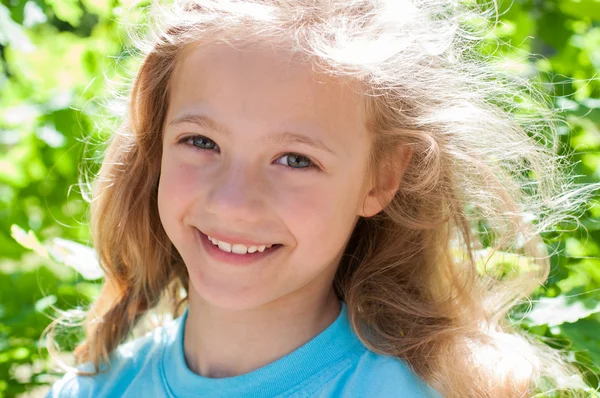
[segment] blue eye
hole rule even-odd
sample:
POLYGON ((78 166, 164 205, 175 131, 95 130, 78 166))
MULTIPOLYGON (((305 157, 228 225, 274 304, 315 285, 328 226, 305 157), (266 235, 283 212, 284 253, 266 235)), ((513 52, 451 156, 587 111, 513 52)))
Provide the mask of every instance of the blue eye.
POLYGON ((292 168, 301 169, 315 167, 309 158, 305 156, 297 154, 290 153, 285 155, 280 158, 280 160, 283 159, 283 162, 276 162, 285 165, 292 168))
MULTIPOLYGON (((276 164, 280 164, 296 170, 321 170, 309 157, 295 153, 287 153, 277 159, 276 164)), ((203 150, 220 152, 220 149, 216 143, 211 139, 201 135, 196 135, 183 138, 178 142, 195 150, 203 150)))
POLYGON ((191 143, 190 144, 199 149, 206 149, 208 150, 217 149, 218 147, 214 141, 206 137, 199 135, 191 137, 190 137, 186 140, 191 143))

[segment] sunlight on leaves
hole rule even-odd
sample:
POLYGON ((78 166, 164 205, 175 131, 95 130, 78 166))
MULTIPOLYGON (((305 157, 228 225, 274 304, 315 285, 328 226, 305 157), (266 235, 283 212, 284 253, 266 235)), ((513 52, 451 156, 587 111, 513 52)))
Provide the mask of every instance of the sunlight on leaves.
POLYGON ((48 252, 44 246, 40 242, 34 232, 30 230, 27 232, 19 226, 13 224, 11 227, 11 235, 19 244, 28 249, 32 250, 39 255, 43 257, 48 258, 48 252))
POLYGON ((573 323, 581 319, 600 312, 600 301, 591 298, 583 299, 577 297, 561 296, 551 298, 542 298, 535 303, 533 308, 527 317, 527 323, 531 326, 546 325, 550 327, 561 325, 564 323, 573 323))

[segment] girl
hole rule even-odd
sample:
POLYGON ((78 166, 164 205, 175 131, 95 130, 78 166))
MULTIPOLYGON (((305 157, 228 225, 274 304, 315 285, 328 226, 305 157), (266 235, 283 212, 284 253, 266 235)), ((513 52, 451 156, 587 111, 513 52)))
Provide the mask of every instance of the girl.
MULTIPOLYGON (((511 329, 504 318, 511 306, 545 280, 549 268, 538 236, 571 210, 560 200, 570 193, 551 147, 555 126, 541 94, 477 54, 478 32, 471 21, 488 15, 473 3, 437 0, 183 0, 157 8, 158 19, 131 92, 128 117, 110 143, 94 189, 92 220, 93 239, 106 277, 104 288, 89 313, 86 339, 75 352, 81 366, 55 384, 48 396, 393 397, 524 397, 542 390, 571 369, 511 329), (483 248, 509 250, 529 256, 529 266, 501 275, 476 267, 483 248), (142 317, 164 299, 173 301, 176 320, 126 344, 122 343, 142 317), (527 99, 527 113, 515 110, 527 99)), ((571 195, 571 207, 583 200, 571 195)))

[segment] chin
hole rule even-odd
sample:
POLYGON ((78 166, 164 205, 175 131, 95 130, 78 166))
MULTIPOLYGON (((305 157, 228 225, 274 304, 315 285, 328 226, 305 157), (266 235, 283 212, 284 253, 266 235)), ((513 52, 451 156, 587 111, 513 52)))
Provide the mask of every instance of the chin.
POLYGON ((195 294, 198 300, 215 307, 237 311, 247 310, 257 308, 275 299, 259 286, 241 286, 237 285, 231 281, 226 281, 223 283, 212 283, 199 272, 190 273, 190 295, 195 294))

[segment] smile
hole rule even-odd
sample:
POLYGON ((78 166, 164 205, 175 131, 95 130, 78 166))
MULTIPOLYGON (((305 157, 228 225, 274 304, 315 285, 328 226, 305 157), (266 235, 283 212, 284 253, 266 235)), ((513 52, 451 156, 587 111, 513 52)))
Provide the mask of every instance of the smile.
POLYGON ((249 266, 253 264, 260 263, 267 257, 269 257, 279 252, 283 245, 279 244, 258 244, 253 241, 253 245, 226 242, 217 240, 218 239, 209 236, 196 229, 197 234, 205 251, 213 260, 235 266, 249 266))
POLYGON ((259 252, 263 252, 273 246, 272 244, 266 245, 253 246, 249 246, 242 244, 234 243, 230 243, 222 241, 217 240, 217 239, 207 235, 208 239, 216 246, 221 250, 237 254, 242 254, 259 252))

